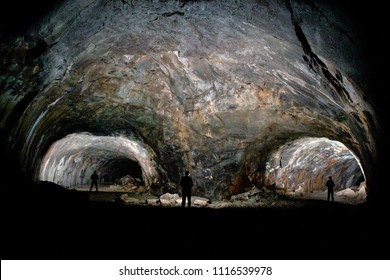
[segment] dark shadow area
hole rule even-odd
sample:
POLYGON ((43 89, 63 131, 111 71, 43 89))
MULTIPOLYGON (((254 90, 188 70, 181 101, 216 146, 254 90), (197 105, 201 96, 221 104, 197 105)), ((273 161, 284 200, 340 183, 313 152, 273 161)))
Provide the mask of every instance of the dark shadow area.
POLYGON ((13 36, 25 33, 30 26, 38 21, 49 11, 56 6, 65 1, 61 0, 45 0, 31 1, 21 0, 11 1, 3 0, 0 5, 0 33, 5 37, 9 36, 13 36))
POLYGON ((142 206, 132 206, 109 202, 91 202, 87 193, 67 190, 48 182, 41 183, 6 191, 2 188, 1 200, 2 210, 2 217, 1 259, 8 259, 390 259, 390 231, 387 226, 388 214, 388 207, 383 205, 379 207, 362 204, 357 206, 316 200, 305 201, 304 206, 296 209, 244 208, 234 208, 221 209, 142 206), (189 241, 190 247, 183 250, 182 246, 185 241, 189 241))
POLYGON ((128 175, 139 180, 143 183, 142 172, 141 167, 138 162, 132 160, 126 157, 118 157, 111 159, 107 160, 102 166, 102 168, 101 177, 104 178, 104 181, 107 182, 119 183, 121 178, 128 175))

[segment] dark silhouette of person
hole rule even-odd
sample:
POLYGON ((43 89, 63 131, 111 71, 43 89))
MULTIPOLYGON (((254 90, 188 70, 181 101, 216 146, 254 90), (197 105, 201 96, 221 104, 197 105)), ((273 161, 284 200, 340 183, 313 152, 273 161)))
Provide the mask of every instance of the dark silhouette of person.
POLYGON ((334 200, 334 192, 333 192, 335 185, 334 181, 333 181, 331 176, 329 176, 327 182, 326 181, 326 186, 328 190, 327 198, 328 202, 330 199, 330 195, 333 203, 334 200))
POLYGON ((189 176, 189 172, 187 169, 185 172, 185 175, 181 177, 180 184, 180 185, 182 189, 182 202, 181 207, 185 207, 186 198, 188 201, 188 207, 191 207, 191 190, 193 185, 193 181, 191 177, 189 176))
POLYGON ((93 188, 94 185, 95 187, 97 192, 98 192, 98 188, 97 183, 99 178, 95 170, 94 173, 90 176, 91 182, 90 190, 89 191, 91 192, 93 188))

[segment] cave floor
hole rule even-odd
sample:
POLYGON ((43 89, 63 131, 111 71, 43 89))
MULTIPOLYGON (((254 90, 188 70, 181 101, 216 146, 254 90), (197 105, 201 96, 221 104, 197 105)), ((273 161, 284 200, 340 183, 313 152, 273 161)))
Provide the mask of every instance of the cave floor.
MULTIPOLYGON (((193 195, 192 200, 192 206, 196 208, 201 208, 205 207, 210 208, 226 208, 249 207, 270 207, 275 208, 286 207, 290 208, 301 207, 304 205, 304 201, 309 200, 318 200, 320 203, 327 200, 327 192, 319 191, 315 191, 311 193, 302 193, 291 195, 286 195, 284 198, 278 195, 277 199, 271 199, 256 201, 252 200, 248 201, 228 201, 216 200, 205 206, 195 204, 194 201, 198 196, 193 195)), ((146 200, 149 199, 156 199, 159 197, 146 192, 143 193, 123 191, 119 190, 114 190, 108 185, 102 185, 98 186, 99 192, 94 189, 90 193, 89 191, 90 185, 82 185, 68 188, 89 194, 89 199, 93 202, 115 202, 119 196, 126 194, 139 200, 139 202, 134 202, 131 204, 143 205, 147 205, 146 200)), ((334 198, 334 202, 345 204, 350 204, 355 205, 363 203, 365 201, 359 201, 353 198, 335 193, 334 198)), ((179 207, 180 203, 175 203, 164 207, 179 207)), ((152 204, 147 206, 153 206, 152 204)), ((162 206, 161 204, 156 206, 162 206)))
POLYGON ((277 207, 223 207, 219 208, 203 207, 183 208, 177 207, 148 207, 144 205, 132 205, 114 202, 119 193, 106 191, 102 188, 100 192, 76 191, 72 194, 82 195, 88 199, 72 205, 49 199, 46 195, 23 198, 18 196, 2 197, 2 220, 1 259, 197 259, 390 259, 390 232, 387 225, 388 206, 374 207, 367 203, 355 205, 337 201, 333 203, 326 201, 325 196, 287 199, 292 207, 285 207, 281 204, 277 207))

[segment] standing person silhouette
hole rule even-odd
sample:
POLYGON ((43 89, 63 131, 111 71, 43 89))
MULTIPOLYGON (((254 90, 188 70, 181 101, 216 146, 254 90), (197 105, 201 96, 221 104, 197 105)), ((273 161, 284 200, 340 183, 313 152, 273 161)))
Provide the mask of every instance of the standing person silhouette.
POLYGON ((330 195, 332 199, 332 203, 334 200, 334 195, 333 190, 335 185, 334 181, 333 181, 331 176, 329 176, 327 182, 326 181, 326 186, 328 190, 327 198, 328 202, 330 199, 330 195))
POLYGON ((95 170, 94 173, 90 176, 91 182, 90 190, 89 191, 91 192, 94 185, 96 187, 96 191, 98 192, 98 188, 97 183, 99 178, 95 170))
POLYGON ((185 176, 181 177, 180 184, 180 185, 182 189, 182 202, 181 207, 185 207, 186 199, 188 199, 188 206, 190 209, 191 205, 191 191, 193 184, 192 178, 189 176, 189 172, 187 169, 185 172, 185 176))

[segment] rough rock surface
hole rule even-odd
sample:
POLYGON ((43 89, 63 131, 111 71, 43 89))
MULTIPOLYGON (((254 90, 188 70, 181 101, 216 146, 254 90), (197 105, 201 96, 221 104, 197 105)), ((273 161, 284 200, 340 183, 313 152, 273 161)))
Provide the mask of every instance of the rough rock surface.
POLYGON ((382 1, 361 2, 342 0, 37 0, 0 1, 0 134, 2 234, 1 259, 151 259, 272 259, 390 259, 389 204, 388 170, 389 140, 385 132, 389 131, 388 88, 388 12, 382 1), (179 179, 185 169, 190 169, 195 184, 192 198, 207 202, 206 206, 194 204, 194 209, 181 209, 179 179), (339 187, 335 193, 335 203, 327 202, 323 184, 328 172, 333 174, 339 187), (99 192, 89 192, 89 176, 95 169, 99 175, 99 192), (167 193, 179 195, 173 205, 162 206, 159 197, 167 193), (81 185, 84 191, 74 191, 81 185))
POLYGON ((376 113, 367 97, 366 69, 362 58, 363 45, 353 23, 338 10, 319 1, 84 1, 64 1, 27 29, 27 36, 9 38, 1 44, 2 65, 0 109, 2 116, 0 126, 5 150, 27 177, 37 180, 47 180, 66 185, 86 184, 93 170, 113 181, 129 174, 135 167, 147 187, 156 186, 163 187, 177 183, 184 169, 189 169, 199 191, 207 198, 229 197, 250 188, 276 183, 293 189, 299 187, 303 179, 310 189, 321 189, 327 172, 318 171, 313 178, 302 176, 301 163, 308 169, 315 169, 318 162, 308 159, 313 150, 297 144, 296 151, 284 149, 285 153, 301 152, 283 173, 271 174, 267 164, 273 161, 275 153, 289 143, 310 137, 342 142, 359 160, 351 164, 350 154, 333 150, 338 155, 321 158, 323 171, 331 171, 345 189, 365 179, 369 191, 377 161, 376 145, 379 128, 376 113))

